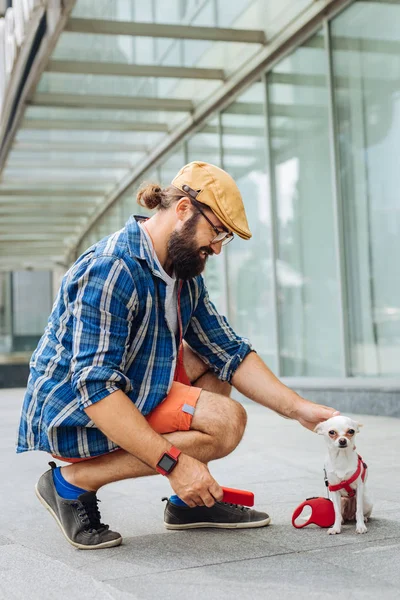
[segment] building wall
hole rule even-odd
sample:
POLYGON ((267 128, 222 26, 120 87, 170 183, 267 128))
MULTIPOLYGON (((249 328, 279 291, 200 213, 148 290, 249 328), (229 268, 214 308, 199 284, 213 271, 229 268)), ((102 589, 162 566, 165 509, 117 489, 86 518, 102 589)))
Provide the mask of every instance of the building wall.
MULTIPOLYGON (((279 62, 259 81, 252 84, 219 113, 214 115, 144 177, 167 186, 184 162, 199 159, 224 167, 235 179, 241 189, 253 237, 250 243, 237 239, 218 256, 211 259, 205 276, 211 297, 238 332, 249 337, 270 368, 282 378, 352 378, 396 380, 400 373, 400 281, 397 260, 400 249, 400 203, 398 194, 400 143, 400 42, 400 4, 356 1, 279 62)), ((227 2, 204 2, 195 24, 202 24, 208 10, 219 26, 254 26, 262 13, 262 26, 271 26, 271 37, 294 17, 288 9, 295 3, 271 3, 276 13, 261 12, 263 2, 234 3, 236 14, 224 14, 227 2)), ((122 226, 130 214, 143 212, 134 204, 137 181, 83 239, 77 253, 122 226)), ((163 50, 191 57, 191 63, 225 67, 234 57, 230 54, 208 54, 208 48, 179 47, 187 42, 178 41, 163 50)), ((194 11, 201 3, 187 3, 186 9, 194 11)), ((302 1, 295 8, 300 11, 311 3, 302 1)), ((7 294, 3 294, 3 313, 7 312, 7 294)))
MULTIPOLYGON (((166 186, 185 161, 199 159, 222 166, 235 178, 242 192, 253 236, 249 243, 236 239, 221 256, 210 261, 206 276, 211 296, 238 332, 249 336, 260 353, 274 371, 285 377, 397 377, 400 373, 400 283, 397 259, 400 249, 400 203, 398 193, 398 158, 400 154, 399 38, 400 5, 358 1, 346 9, 297 49, 277 63, 264 79, 251 85, 221 113, 216 115, 171 155, 151 175, 166 186)), ((124 196, 124 208, 131 203, 131 212, 135 212, 133 189, 124 196)), ((102 224, 109 223, 107 213, 102 224)))

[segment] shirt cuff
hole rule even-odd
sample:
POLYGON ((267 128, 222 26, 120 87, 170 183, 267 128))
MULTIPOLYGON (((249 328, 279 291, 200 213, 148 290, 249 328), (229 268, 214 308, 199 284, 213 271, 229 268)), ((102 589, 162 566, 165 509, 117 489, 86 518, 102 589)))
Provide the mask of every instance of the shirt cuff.
POLYGON ((238 350, 222 368, 219 374, 219 380, 231 383, 232 378, 237 369, 247 355, 254 350, 249 340, 245 338, 241 338, 241 343, 238 350))
POLYGON ((120 390, 127 394, 133 389, 131 381, 121 372, 110 367, 100 366, 91 366, 82 369, 73 375, 72 380, 72 386, 80 401, 81 408, 85 408, 99 401, 114 392, 120 390))

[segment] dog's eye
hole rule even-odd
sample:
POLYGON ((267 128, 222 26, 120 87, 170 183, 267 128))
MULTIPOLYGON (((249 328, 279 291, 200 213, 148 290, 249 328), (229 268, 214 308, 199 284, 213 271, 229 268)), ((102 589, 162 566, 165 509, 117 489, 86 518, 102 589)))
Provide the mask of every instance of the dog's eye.
POLYGON ((355 430, 353 429, 349 429, 348 432, 348 434, 353 435, 355 432, 355 430))
POLYGON ((335 435, 335 431, 334 430, 330 430, 329 433, 329 435, 335 435))

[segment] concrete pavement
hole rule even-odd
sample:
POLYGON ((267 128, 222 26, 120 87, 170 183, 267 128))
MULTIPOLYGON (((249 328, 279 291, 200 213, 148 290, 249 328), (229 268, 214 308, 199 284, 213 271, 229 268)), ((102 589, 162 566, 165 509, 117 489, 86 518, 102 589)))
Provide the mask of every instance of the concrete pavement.
POLYGON ((373 516, 366 535, 355 535, 355 524, 346 524, 340 536, 328 536, 326 531, 313 526, 298 531, 291 526, 291 515, 295 507, 307 497, 325 494, 322 471, 326 445, 321 437, 252 403, 246 403, 249 421, 244 440, 231 456, 211 464, 211 471, 221 485, 254 490, 257 509, 269 511, 273 523, 267 528, 239 531, 217 530, 166 531, 163 526, 163 503, 159 500, 170 491, 168 481, 160 476, 121 482, 106 487, 99 493, 103 520, 124 536, 124 544, 118 548, 88 552, 76 550, 66 542, 56 524, 35 497, 33 487, 40 474, 47 469, 48 456, 44 453, 15 454, 14 447, 23 389, 0 390, 0 460, 2 529, 0 533, 0 598, 43 600, 71 598, 86 600, 134 599, 193 600, 200 599, 264 598, 284 600, 340 597, 394 599, 400 597, 400 571, 397 567, 400 556, 400 468, 398 460, 400 445, 400 420, 388 417, 358 416, 364 426, 357 438, 357 449, 369 465, 368 488, 374 504, 373 516))

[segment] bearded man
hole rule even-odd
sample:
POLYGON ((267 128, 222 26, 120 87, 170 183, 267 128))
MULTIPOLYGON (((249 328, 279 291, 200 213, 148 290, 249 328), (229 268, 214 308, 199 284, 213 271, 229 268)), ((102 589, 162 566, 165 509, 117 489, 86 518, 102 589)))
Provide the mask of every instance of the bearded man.
POLYGON ((282 384, 257 355, 248 340, 237 335, 212 304, 201 274, 210 255, 220 254, 222 247, 237 235, 245 240, 251 237, 240 192, 232 178, 218 167, 198 161, 184 166, 166 190, 151 184, 138 191, 138 202, 158 212, 150 218, 132 217, 124 228, 89 248, 66 273, 45 331, 31 359, 29 380, 22 411, 17 451, 44 450, 56 458, 72 463, 59 469, 53 461, 36 485, 37 496, 55 519, 69 542, 77 548, 88 549, 118 546, 123 538, 101 522, 96 493, 101 487, 115 481, 161 473, 168 478, 174 493, 168 500, 164 513, 164 525, 171 530, 199 527, 239 528, 267 526, 271 519, 266 513, 222 502, 224 492, 208 470, 207 462, 231 454, 243 436, 247 415, 242 405, 230 398, 231 385, 247 397, 310 429, 337 413, 333 409, 309 402, 282 384))

